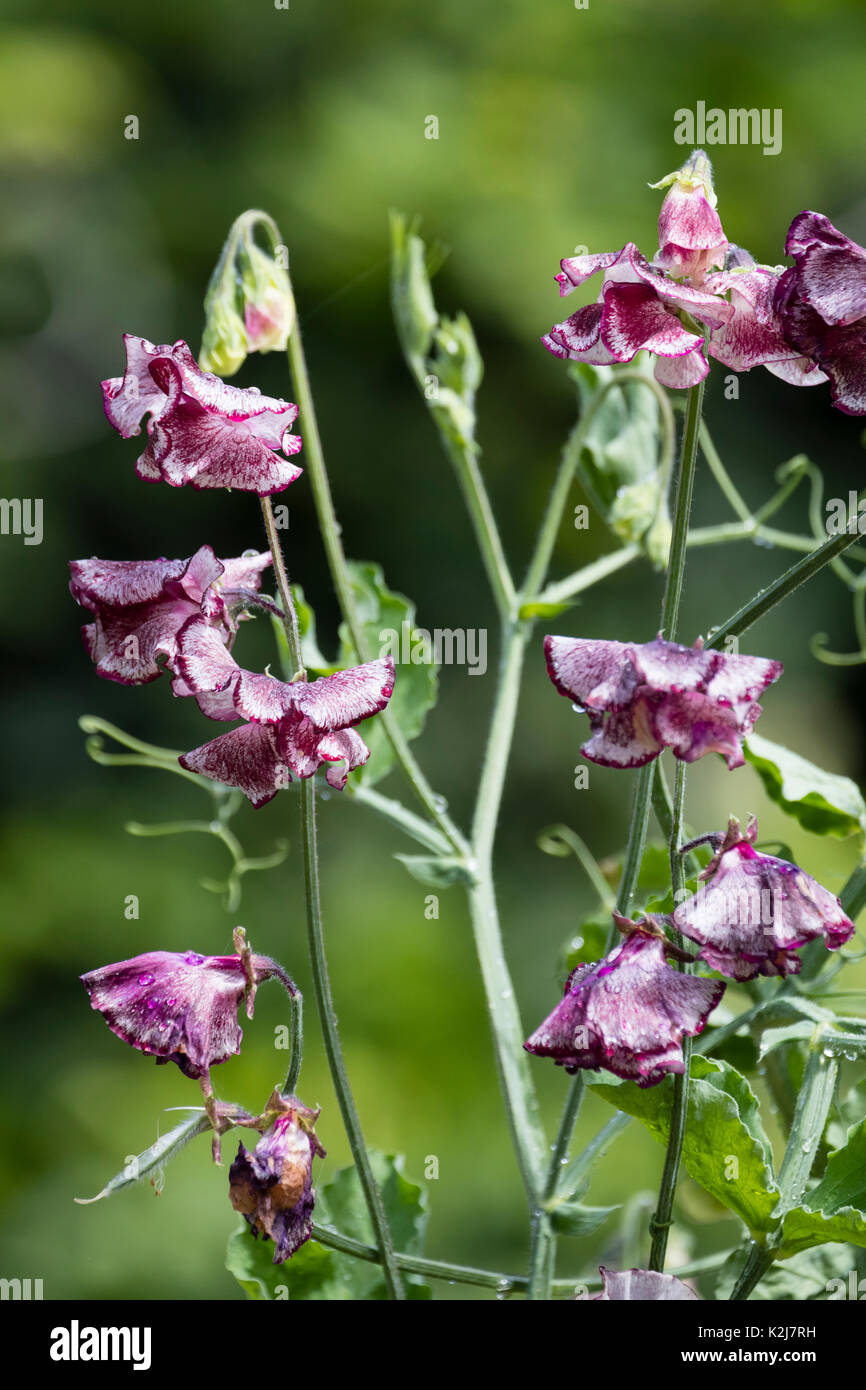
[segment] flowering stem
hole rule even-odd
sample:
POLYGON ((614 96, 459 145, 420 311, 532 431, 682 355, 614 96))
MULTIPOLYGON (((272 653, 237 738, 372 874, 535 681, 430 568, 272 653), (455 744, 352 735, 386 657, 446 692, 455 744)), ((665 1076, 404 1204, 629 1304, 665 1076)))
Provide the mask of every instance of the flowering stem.
MULTIPOLYGON (((391 1299, 402 1300, 405 1294, 381 1195, 372 1171, 342 1052, 326 957, 321 906, 315 810, 315 792, 312 778, 299 779, 307 933, 316 1000, 330 1072, 355 1165, 381 1255, 384 1279, 391 1299)), ((304 670, 296 613, 279 541, 270 497, 260 500, 282 606, 290 662, 296 673, 304 670)))

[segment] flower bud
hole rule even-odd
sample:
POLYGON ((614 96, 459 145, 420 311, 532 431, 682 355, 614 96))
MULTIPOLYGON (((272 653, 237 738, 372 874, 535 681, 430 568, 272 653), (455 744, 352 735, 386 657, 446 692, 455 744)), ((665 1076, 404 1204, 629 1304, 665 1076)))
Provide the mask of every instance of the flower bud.
POLYGON ((696 150, 682 168, 650 186, 670 189, 663 202, 659 217, 659 249, 654 263, 675 277, 687 279, 694 285, 701 285, 709 269, 723 267, 728 244, 716 208, 717 198, 713 187, 711 164, 702 150, 696 150))

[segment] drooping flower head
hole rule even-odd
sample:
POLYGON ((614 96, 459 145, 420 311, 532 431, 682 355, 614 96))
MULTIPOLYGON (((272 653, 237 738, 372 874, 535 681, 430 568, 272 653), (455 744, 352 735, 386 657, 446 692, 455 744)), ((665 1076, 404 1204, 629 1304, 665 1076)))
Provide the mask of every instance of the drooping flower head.
POLYGON ((327 762, 327 781, 337 790, 344 788, 349 771, 367 761, 370 751, 353 726, 386 708, 394 687, 394 659, 382 658, 312 681, 285 682, 269 675, 249 672, 237 665, 213 629, 199 619, 192 619, 180 633, 178 665, 187 690, 196 694, 204 713, 217 720, 245 719, 249 722, 185 754, 180 760, 183 767, 242 790, 256 807, 264 804, 295 777, 308 778, 327 762))
POLYGON ((620 1272, 612 1271, 600 1265, 603 1288, 602 1293, 593 1296, 590 1301, 697 1301, 697 1294, 684 1282, 675 1276, 637 1268, 620 1272))
POLYGON ((774 303, 786 337, 796 350, 816 364, 831 382, 832 403, 845 414, 866 415, 866 249, 843 234, 822 214, 806 210, 792 220, 784 248, 796 263, 780 277, 774 303))
POLYGON ((81 628, 85 647, 95 664, 98 675, 127 685, 152 681, 161 674, 160 657, 167 669, 174 672, 177 652, 177 636, 182 626, 194 615, 214 628, 221 642, 231 645, 244 602, 259 591, 262 571, 272 562, 268 552, 219 561, 210 546, 202 546, 189 560, 109 561, 94 558, 70 562, 70 590, 77 603, 91 612, 95 620, 81 628))
POLYGON ((548 673, 557 689, 589 715, 592 735, 580 751, 591 761, 610 767, 637 767, 654 760, 666 746, 680 759, 689 763, 712 751, 723 755, 730 769, 743 764, 742 738, 750 732, 762 708, 755 700, 783 672, 781 662, 705 649, 700 639, 691 649, 659 638, 647 644, 547 636, 545 646, 548 673))
POLYGON ((252 1018, 256 986, 271 978, 278 979, 292 996, 297 991, 282 967, 270 958, 252 954, 242 946, 242 933, 235 934, 239 955, 209 958, 192 951, 180 952, 154 951, 88 972, 81 976, 93 1008, 102 1014, 112 1031, 131 1046, 156 1058, 158 1063, 175 1062, 184 1074, 193 1079, 207 1078, 211 1067, 238 1053, 243 1035, 236 1016, 241 999, 245 997, 247 1017, 252 1018))
POLYGON ((685 324, 679 315, 682 311, 709 328, 720 327, 733 315, 733 306, 717 296, 670 279, 665 273, 651 266, 632 242, 619 251, 563 259, 559 276, 560 295, 564 297, 599 271, 604 271, 600 298, 556 325, 541 340, 554 356, 600 365, 629 362, 643 349, 655 355, 654 375, 666 387, 691 388, 707 375, 708 365, 703 351, 708 337, 685 324))
POLYGON ((201 371, 185 341, 158 346, 134 335, 124 335, 127 358, 125 375, 102 382, 105 413, 110 423, 125 438, 140 434, 143 417, 147 414, 148 445, 135 466, 138 477, 150 482, 164 481, 175 487, 189 484, 196 488, 233 488, 264 496, 280 492, 300 476, 301 470, 287 459, 301 450, 301 439, 290 431, 298 412, 296 405, 262 395, 257 389, 228 386, 217 377, 201 371))
POLYGON ((682 1037, 699 1035, 724 992, 724 984, 676 972, 665 960, 667 945, 659 927, 648 920, 638 924, 617 918, 620 928, 629 932, 628 938, 602 961, 577 967, 568 978, 563 1000, 524 1045, 534 1055, 551 1057, 571 1074, 580 1069, 605 1069, 644 1088, 655 1085, 668 1073, 683 1073, 682 1037))
POLYGON ((718 837, 716 854, 700 876, 704 883, 695 895, 677 907, 672 918, 678 930, 701 945, 700 957, 712 968, 735 980, 749 980, 759 975, 782 976, 799 973, 802 961, 794 952, 811 940, 823 938, 828 950, 838 949, 850 939, 856 929, 842 909, 840 901, 796 865, 759 852, 754 848, 758 824, 752 816, 744 833, 737 818, 731 817, 726 834, 718 837))
POLYGON ((252 1154, 241 1144, 229 1173, 230 1199, 233 1207, 244 1216, 255 1236, 273 1240, 275 1245, 273 1263, 278 1264, 291 1257, 312 1235, 315 1195, 312 1185, 312 1162, 314 1155, 325 1157, 313 1127, 320 1111, 308 1109, 293 1097, 282 1097, 275 1091, 268 1108, 276 1113, 272 1125, 262 1136, 252 1154))
POLYGON ((695 150, 683 167, 650 186, 655 189, 669 188, 660 210, 658 227, 659 247, 654 264, 674 277, 687 279, 696 287, 702 286, 709 270, 724 267, 728 245, 716 207, 717 199, 713 186, 711 163, 702 150, 695 150))

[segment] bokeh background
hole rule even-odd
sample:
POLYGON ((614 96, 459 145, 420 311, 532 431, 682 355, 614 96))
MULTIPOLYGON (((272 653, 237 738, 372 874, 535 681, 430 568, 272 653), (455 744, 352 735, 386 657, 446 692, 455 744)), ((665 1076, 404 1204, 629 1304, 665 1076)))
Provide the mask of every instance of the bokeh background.
MULTIPOLYGON (((387 299, 387 209, 403 208, 453 249, 435 284, 440 309, 469 312, 487 367, 479 405, 484 467, 509 552, 522 568, 574 409, 573 387, 537 339, 560 313, 552 273, 577 243, 604 250, 631 238, 652 254, 659 195, 646 187, 681 162, 673 111, 696 104, 782 108, 784 149, 771 159, 753 145, 712 150, 725 230, 763 262, 780 262, 788 220, 805 206, 821 209, 859 241, 866 241, 863 165, 866 28, 860 0, 738 0, 695 6, 676 0, 534 0, 330 3, 151 0, 146 11, 101 0, 5 1, 0 70, 0 380, 5 398, 0 436, 5 496, 44 498, 45 535, 39 548, 7 535, 0 542, 8 668, 3 726, 8 804, 3 820, 3 1113, 1 1274, 44 1278, 46 1297, 239 1298, 222 1258, 233 1225, 225 1181, 200 1139, 171 1166, 160 1198, 144 1185, 94 1207, 75 1207, 172 1121, 163 1109, 196 1100, 175 1068, 156 1068, 111 1037, 77 983, 81 971, 151 948, 226 950, 236 921, 308 986, 293 794, 236 822, 251 854, 288 835, 293 848, 283 868, 247 879, 242 909, 231 917, 199 881, 224 872, 224 850, 204 837, 134 840, 123 824, 203 814, 198 791, 160 772, 100 768, 86 758, 77 717, 94 712, 153 742, 185 749, 203 737, 196 709, 171 697, 166 680, 130 691, 96 680, 82 649, 64 568, 69 557, 187 555, 207 540, 223 555, 263 542, 254 498, 145 487, 133 477, 136 443, 120 441, 102 418, 98 380, 121 371, 121 332, 199 344, 203 290, 231 219, 249 205, 269 209, 287 241, 333 485, 350 555, 381 561, 390 584, 415 599, 424 626, 492 628, 491 605, 455 485, 397 350, 387 299), (126 895, 140 897, 140 919, 124 919, 126 895), (439 140, 423 138, 428 115, 439 117, 439 140), (139 139, 123 138, 128 115, 139 117, 139 139)), ((438 1156, 440 1179, 430 1182, 429 1253, 518 1272, 527 1258, 523 1198, 508 1145, 465 908, 457 888, 442 894, 439 920, 425 919, 423 889, 392 856, 413 846, 338 797, 322 806, 321 833, 330 957, 349 1066, 369 1141, 406 1155, 407 1173, 421 1180, 427 1155, 438 1156)), ((573 825, 602 859, 623 845, 630 789, 626 775, 593 769, 590 792, 572 789, 582 723, 549 687, 538 632, 529 664, 499 838, 500 892, 509 953, 527 1027, 549 1010, 559 990, 559 950, 595 902, 575 863, 542 855, 535 835, 552 820, 573 825)), ((753 630, 746 648, 784 659, 787 676, 766 698, 761 733, 863 781, 863 668, 820 665, 808 648, 817 630, 839 651, 855 647, 848 595, 826 574, 753 630)), ((798 392, 758 370, 741 379, 738 402, 711 382, 706 410, 724 458, 751 503, 770 495, 775 467, 804 450, 825 470, 829 496, 844 496, 863 481, 861 424, 830 409, 827 388, 798 392)), ((496 664, 482 680, 450 667, 418 753, 458 819, 470 809, 496 664)), ((701 829, 756 810, 763 835, 786 837, 806 867, 837 891, 857 858, 854 844, 810 838, 768 805, 750 767, 729 775, 706 759, 690 777, 689 820, 701 829)), ((788 554, 743 545, 691 553, 682 632, 706 630, 788 563, 788 554)), ((646 639, 654 630, 662 580, 640 564, 610 580, 558 623, 566 633, 646 639)), ((243 1055, 218 1071, 220 1094, 254 1106, 263 1100, 286 1060, 271 1044, 282 1015, 278 991, 262 991, 243 1055)), ((305 480, 290 489, 289 563, 318 611, 323 645, 333 645, 336 612, 305 480)), ((597 1204, 637 1197, 657 1184, 663 1153, 634 1125, 598 1168, 588 1199, 597 1204)), ((311 1010, 302 1095, 323 1106, 324 1178, 348 1160, 311 1010)), ((736 1229, 686 1180, 680 1201, 692 1229, 674 1234, 679 1259, 725 1247, 736 1229)), ((555 571, 562 575, 614 544, 599 519, 587 533, 562 528, 555 571)), ((576 1273, 621 1250, 616 1219, 586 1243, 562 1241, 561 1270, 576 1273)), ((277 354, 248 362, 237 381, 288 395, 284 361, 277 354)), ((567 1083, 563 1073, 539 1062, 536 1076, 552 1126, 567 1083)), ((730 516, 705 469, 695 499, 701 524, 730 516)), ((602 1101, 588 1103, 580 1128, 588 1136, 609 1115, 602 1101)), ((805 499, 794 498, 780 521, 805 530, 805 499)), ((396 772, 383 789, 403 795, 396 772)))

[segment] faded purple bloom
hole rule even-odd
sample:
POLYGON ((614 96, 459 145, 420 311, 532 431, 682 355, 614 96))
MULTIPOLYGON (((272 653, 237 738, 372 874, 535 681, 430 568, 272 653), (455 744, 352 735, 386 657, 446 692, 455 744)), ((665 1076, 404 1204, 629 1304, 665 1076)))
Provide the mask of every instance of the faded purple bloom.
POLYGON ((702 946, 699 956, 712 968, 735 980, 749 980, 759 975, 784 976, 800 973, 801 961, 793 952, 810 941, 822 936, 828 949, 837 950, 849 940, 856 929, 842 909, 840 901, 794 864, 756 851, 757 822, 751 817, 744 834, 737 819, 732 816, 725 837, 718 837, 716 854, 700 876, 705 882, 695 895, 677 907, 672 918, 678 930, 702 946))
POLYGON ((206 957, 194 952, 154 951, 88 972, 81 977, 94 1009, 102 1013, 112 1031, 131 1046, 156 1058, 158 1063, 175 1062, 184 1074, 193 1079, 207 1078, 211 1067, 239 1053, 242 1036, 236 1013, 242 997, 246 996, 246 1015, 252 1018, 255 990, 266 979, 278 978, 293 996, 296 989, 280 966, 271 959, 246 952, 234 956, 206 957))
POLYGON ((196 488, 233 488, 265 496, 282 491, 300 475, 301 470, 287 460, 301 449, 301 439, 290 431, 298 412, 296 405, 262 395, 258 390, 228 386, 217 377, 201 371, 185 341, 157 346, 140 337, 124 335, 128 363, 124 376, 102 382, 105 413, 111 424, 124 438, 140 434, 142 420, 147 413, 148 445, 136 464, 137 475, 146 481, 164 481, 175 487, 189 484, 196 488))
POLYGON ((580 751, 591 761, 610 767, 637 767, 652 761, 667 746, 682 760, 690 763, 710 752, 722 753, 730 769, 743 764, 742 738, 750 732, 761 710, 756 697, 783 672, 779 661, 705 650, 700 639, 691 649, 659 638, 647 644, 547 636, 544 641, 548 672, 557 689, 590 716, 591 737, 580 751))
POLYGON ((724 267, 728 244, 716 209, 717 199, 713 186, 711 163, 702 150, 696 150, 683 167, 651 186, 656 189, 670 187, 660 210, 658 227, 659 249, 653 264, 674 277, 687 279, 696 287, 702 286, 709 270, 724 267))
POLYGON ((230 1198, 233 1207, 244 1216, 256 1237, 260 1235, 275 1242, 274 1264, 279 1264, 292 1256, 312 1235, 314 1198, 311 1175, 313 1156, 326 1156, 313 1128, 319 1112, 307 1108, 294 1098, 275 1095, 270 1104, 280 1103, 282 1110, 251 1153, 241 1144, 229 1172, 230 1198))
POLYGON ((178 665, 187 690, 195 693, 204 712, 219 721, 240 718, 251 721, 197 748, 179 759, 185 768, 241 789, 256 807, 266 803, 295 776, 308 779, 325 763, 343 763, 342 767, 328 766, 327 781, 336 789, 344 788, 349 771, 366 762, 370 751, 353 726, 385 708, 394 688, 394 662, 389 656, 312 681, 285 682, 269 675, 252 673, 238 666, 212 628, 196 617, 180 633, 178 665))
POLYGON ((672 1275, 636 1268, 621 1272, 611 1271, 600 1265, 603 1287, 603 1292, 595 1296, 589 1301, 698 1301, 696 1293, 683 1281, 672 1275))
MULTIPOLYGON (((262 571, 272 562, 268 552, 219 561, 210 546, 202 546, 189 560, 107 561, 94 558, 70 562, 70 590, 77 603, 94 614, 94 621, 81 628, 85 647, 95 664, 98 675, 125 684, 147 683, 162 674, 159 658, 164 658, 166 668, 175 672, 178 632, 193 615, 213 626, 218 641, 231 646, 241 605, 260 589, 262 571)), ((175 694, 188 693, 175 681, 175 694)))
POLYGON ((706 283, 708 289, 720 294, 730 292, 734 313, 730 321, 710 333, 709 354, 733 370, 741 373, 761 365, 790 384, 808 386, 825 381, 826 377, 810 358, 798 353, 785 336, 775 301, 781 270, 745 264, 710 276, 706 283))
POLYGON ((666 943, 652 923, 634 924, 617 919, 631 935, 602 961, 577 967, 569 976, 563 1000, 523 1046, 534 1055, 551 1057, 570 1073, 583 1069, 605 1069, 644 1088, 659 1083, 668 1072, 683 1073, 682 1037, 699 1035, 724 992, 724 984, 674 971, 665 961, 666 943))
POLYGON ((719 327, 731 318, 735 309, 723 299, 683 284, 678 284, 650 264, 633 243, 628 243, 621 251, 568 258, 561 262, 560 293, 563 297, 600 271, 605 272, 599 301, 580 309, 568 319, 555 325, 541 341, 555 356, 596 364, 628 363, 643 349, 656 356, 655 377, 666 387, 691 388, 705 377, 709 368, 703 351, 707 338, 688 329, 679 316, 681 310, 711 328, 719 327))
POLYGON ((775 307, 787 339, 797 351, 812 360, 830 380, 833 405, 851 415, 866 415, 866 249, 843 234, 824 215, 806 210, 792 220, 784 250, 794 258, 795 265, 783 273, 776 289, 775 307))

